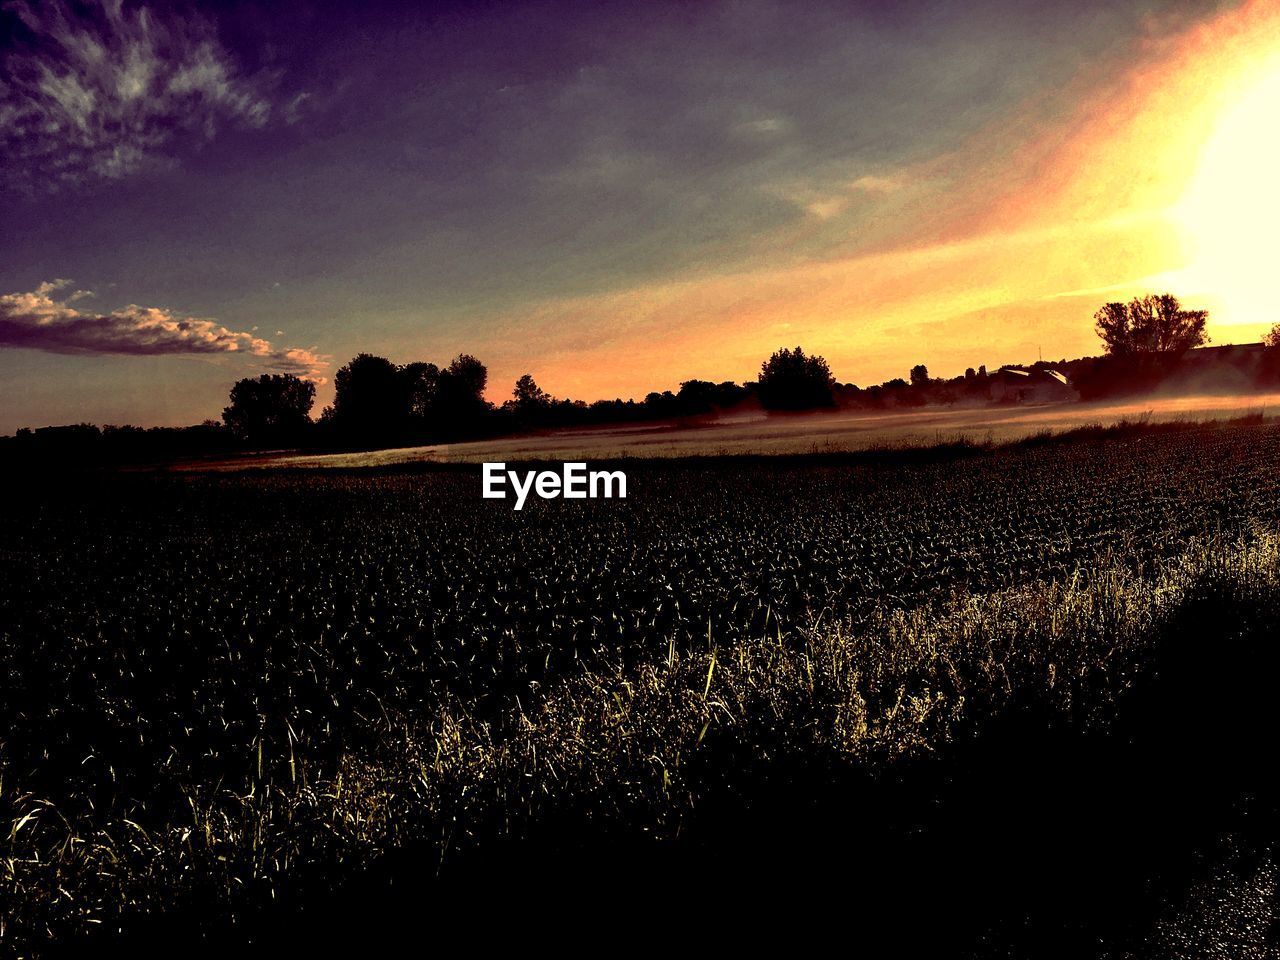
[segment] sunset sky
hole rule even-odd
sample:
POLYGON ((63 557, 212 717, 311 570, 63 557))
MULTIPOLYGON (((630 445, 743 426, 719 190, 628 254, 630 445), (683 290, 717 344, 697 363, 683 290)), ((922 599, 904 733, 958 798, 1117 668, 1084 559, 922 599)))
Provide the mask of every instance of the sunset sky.
POLYGON ((1280 2, 820 2, 333 4, 63 4, 53 1, 0 5, 0 430, 60 422, 183 424, 219 416, 232 381, 271 370, 315 377, 327 404, 334 370, 359 351, 440 363, 467 351, 489 364, 491 399, 500 402, 526 371, 555 396, 629 398, 691 378, 751 380, 770 351, 794 343, 826 356, 839 380, 867 384, 902 375, 917 362, 946 377, 976 366, 1099 353, 1090 317, 1101 302, 1164 289, 1210 311, 1213 342, 1251 342, 1280 317, 1276 224, 1280 222, 1280 2))

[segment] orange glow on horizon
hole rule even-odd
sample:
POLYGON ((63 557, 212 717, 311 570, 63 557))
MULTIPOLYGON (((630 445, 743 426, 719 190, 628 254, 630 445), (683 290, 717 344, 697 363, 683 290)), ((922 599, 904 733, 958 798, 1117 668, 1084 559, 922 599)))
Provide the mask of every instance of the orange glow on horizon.
MULTIPOLYGON (((879 252, 654 284, 608 294, 547 302, 519 316, 507 316, 508 338, 489 347, 493 399, 502 400, 515 377, 530 371, 553 394, 585 399, 637 396, 690 378, 748 380, 771 350, 796 343, 826 356, 841 381, 880 382, 924 361, 936 375, 955 375, 967 367, 1098 353, 1091 317, 1100 303, 1165 288, 1192 304, 1210 306, 1214 342, 1254 340, 1270 322, 1280 321, 1280 297, 1271 281, 1274 225, 1280 221, 1280 196, 1272 170, 1280 141, 1273 119, 1280 97, 1280 3, 1252 2, 1169 41, 1140 50, 1133 66, 1100 79, 1082 75, 1074 113, 1064 121, 1033 126, 1036 104, 949 155, 877 182, 941 184, 905 209, 912 228, 879 252), (531 369, 520 353, 528 331, 537 331, 543 360, 531 369)), ((827 218, 842 201, 805 197, 809 216, 827 218)))

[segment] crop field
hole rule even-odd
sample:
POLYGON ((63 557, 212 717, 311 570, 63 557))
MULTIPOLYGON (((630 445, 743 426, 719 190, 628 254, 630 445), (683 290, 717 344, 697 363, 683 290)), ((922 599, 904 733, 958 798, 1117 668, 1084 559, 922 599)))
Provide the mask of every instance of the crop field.
POLYGON ((482 501, 474 466, 425 466, 397 471, 124 472, 9 479, 0 518, 0 946, 19 954, 105 944, 293 948, 374 932, 469 929, 493 916, 556 926, 566 909, 652 931, 686 908, 726 937, 751 935, 732 910, 794 910, 801 925, 823 915, 869 956, 1274 956, 1280 799, 1268 782, 1276 732, 1273 648, 1280 610, 1280 424, 1258 421, 1096 431, 987 451, 951 447, 901 456, 630 461, 627 500, 482 501))

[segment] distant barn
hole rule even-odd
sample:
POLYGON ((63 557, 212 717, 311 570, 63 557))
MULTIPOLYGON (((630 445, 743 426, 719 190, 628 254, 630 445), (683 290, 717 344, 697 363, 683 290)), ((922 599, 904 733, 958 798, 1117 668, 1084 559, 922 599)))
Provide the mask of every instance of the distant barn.
POLYGON ((991 397, 993 401, 1007 403, 1050 403, 1077 400, 1078 394, 1068 378, 1057 370, 1042 367, 1029 370, 1012 367, 1003 367, 991 375, 991 397))

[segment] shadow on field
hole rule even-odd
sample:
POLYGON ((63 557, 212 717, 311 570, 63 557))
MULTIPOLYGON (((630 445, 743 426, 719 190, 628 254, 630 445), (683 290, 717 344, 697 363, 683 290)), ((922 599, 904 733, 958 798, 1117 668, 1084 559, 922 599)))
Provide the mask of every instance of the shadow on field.
MULTIPOLYGON (((892 764, 877 776, 836 756, 739 757, 730 743, 701 761, 709 766, 733 764, 743 789, 701 798, 678 842, 659 844, 583 823, 572 808, 540 823, 535 836, 451 861, 437 879, 436 852, 403 851, 337 897, 318 901, 203 949, 300 952, 383 951, 398 941, 425 950, 457 941, 497 948, 542 943, 597 949, 663 949, 679 944, 796 945, 825 936, 863 956, 1162 957, 1148 941, 1171 910, 1221 948, 1216 955, 1185 943, 1176 956, 1267 956, 1273 903, 1228 924, 1194 893, 1210 875, 1249 877, 1270 858, 1280 822, 1270 767, 1279 726, 1273 692, 1280 599, 1237 585, 1208 583, 1169 618, 1146 669, 1125 679, 1123 691, 1098 691, 1096 704, 1071 721, 1030 701, 969 724, 970 735, 932 754, 892 764)), ((166 952, 193 953, 180 916, 136 935, 138 946, 163 944, 166 952)), ((741 742, 767 742, 764 722, 741 742)))

